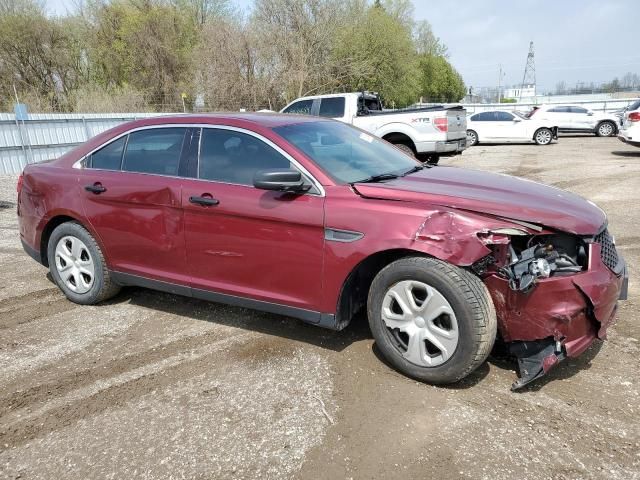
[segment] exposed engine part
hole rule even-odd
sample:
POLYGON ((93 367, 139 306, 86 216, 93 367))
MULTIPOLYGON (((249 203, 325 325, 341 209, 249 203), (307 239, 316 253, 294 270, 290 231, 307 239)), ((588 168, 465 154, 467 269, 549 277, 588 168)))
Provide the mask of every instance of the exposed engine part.
POLYGON ((509 264, 498 271, 509 280, 509 286, 513 291, 528 292, 533 288, 537 279, 558 275, 578 273, 586 267, 586 256, 584 245, 578 239, 557 235, 531 236, 526 243, 526 247, 518 254, 513 244, 509 244, 509 264))

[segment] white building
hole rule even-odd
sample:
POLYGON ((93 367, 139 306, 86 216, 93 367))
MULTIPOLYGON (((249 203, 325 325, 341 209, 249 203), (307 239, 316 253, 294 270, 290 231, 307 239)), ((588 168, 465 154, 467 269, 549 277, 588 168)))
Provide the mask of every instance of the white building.
POLYGON ((503 97, 506 98, 522 99, 527 98, 536 98, 536 88, 535 84, 532 85, 527 85, 523 88, 519 87, 515 88, 509 88, 504 90, 503 97))

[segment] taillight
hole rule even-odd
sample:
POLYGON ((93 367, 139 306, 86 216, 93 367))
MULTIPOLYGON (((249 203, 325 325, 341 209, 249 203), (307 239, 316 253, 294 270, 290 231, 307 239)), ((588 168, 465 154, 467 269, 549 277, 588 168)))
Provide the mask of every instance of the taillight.
POLYGON ((437 129, 443 132, 447 132, 448 130, 448 118, 444 117, 438 117, 440 118, 435 118, 433 123, 437 129))
POLYGON ((640 112, 630 112, 628 116, 629 121, 634 122, 640 121, 640 112))
POLYGON ((21 192, 23 184, 23 176, 21 173, 20 176, 18 178, 16 189, 18 194, 21 192))

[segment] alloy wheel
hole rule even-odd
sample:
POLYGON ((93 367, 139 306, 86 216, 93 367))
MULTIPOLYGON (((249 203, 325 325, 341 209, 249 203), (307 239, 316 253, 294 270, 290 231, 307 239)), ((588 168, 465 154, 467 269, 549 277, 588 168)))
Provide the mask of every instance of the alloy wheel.
POLYGON ((536 133, 536 141, 538 144, 545 145, 551 142, 552 136, 551 137, 551 132, 549 130, 543 129, 536 133))
POLYGON ((612 125, 611 124, 607 122, 608 123, 603 123, 599 126, 598 131, 600 135, 605 137, 610 136, 612 135, 614 130, 612 125))
POLYGON ((64 236, 58 242, 55 249, 55 263, 56 269, 66 287, 78 294, 83 294, 89 291, 93 285, 95 278, 95 265, 89 250, 85 243, 78 238, 73 236, 64 236))
POLYGON ((435 288, 422 282, 411 280, 403 280, 390 287, 385 294, 382 305, 382 319, 392 339, 395 346, 406 360, 416 365, 424 367, 434 367, 445 363, 454 353, 457 347, 459 338, 458 325, 454 311, 447 299, 435 288))

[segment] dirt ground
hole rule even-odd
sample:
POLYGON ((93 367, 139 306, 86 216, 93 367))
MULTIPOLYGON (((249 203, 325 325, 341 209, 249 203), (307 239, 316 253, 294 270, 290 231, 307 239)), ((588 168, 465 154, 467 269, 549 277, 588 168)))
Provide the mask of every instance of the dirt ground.
POLYGON ((47 277, 47 271, 24 254, 20 246, 15 213, 15 177, 0 178, 0 478, 22 479, 155 478, 225 479, 231 478, 366 479, 378 478, 437 479, 525 479, 640 478, 640 208, 640 151, 614 140, 591 137, 563 137, 554 145, 477 146, 443 163, 516 175, 573 191, 599 204, 609 215, 610 228, 631 270, 630 300, 620 303, 618 319, 607 341, 593 346, 582 358, 565 362, 539 383, 516 394, 508 390, 515 377, 514 364, 494 357, 460 385, 440 389, 406 379, 381 361, 364 320, 339 333, 318 329, 288 318, 132 288, 106 304, 88 308, 69 303, 47 277))

